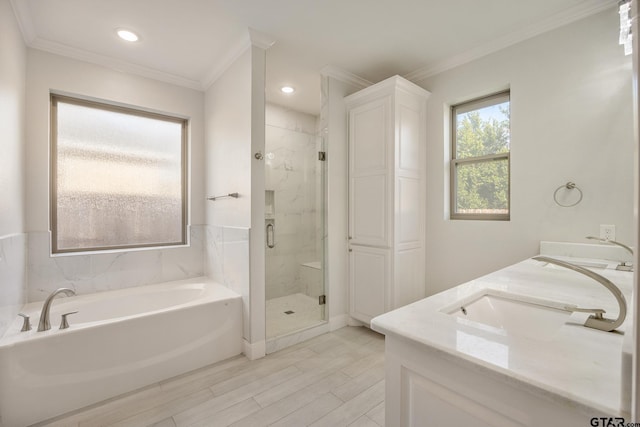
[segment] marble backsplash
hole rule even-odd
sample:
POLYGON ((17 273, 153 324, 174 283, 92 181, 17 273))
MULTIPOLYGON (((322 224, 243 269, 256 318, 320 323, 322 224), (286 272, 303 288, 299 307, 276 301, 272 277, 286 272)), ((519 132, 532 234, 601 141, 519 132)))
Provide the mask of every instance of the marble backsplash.
POLYGON ((51 257, 50 252, 50 234, 46 232, 29 233, 28 246, 28 291, 27 298, 29 302, 44 300, 54 290, 61 287, 70 287, 80 294, 85 294, 196 277, 204 275, 204 225, 190 226, 190 246, 90 254, 67 255, 51 257))
POLYGON ((246 228, 215 226, 206 226, 205 251, 205 272, 207 276, 240 294, 243 301, 243 337, 249 341, 250 335, 250 272, 249 243, 250 229, 246 228))
POLYGON ((5 333, 9 324, 13 322, 22 306, 26 301, 26 264, 27 234, 15 234, 0 238, 0 338, 5 333))

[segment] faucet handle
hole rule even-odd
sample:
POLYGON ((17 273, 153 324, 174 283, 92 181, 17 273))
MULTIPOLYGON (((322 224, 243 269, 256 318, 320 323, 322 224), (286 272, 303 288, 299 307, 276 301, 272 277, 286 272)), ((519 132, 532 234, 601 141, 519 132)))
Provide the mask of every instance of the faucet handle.
POLYGON ((32 329, 31 326, 30 321, 30 317, 22 313, 17 314, 22 317, 23 317, 23 325, 21 331, 22 332, 28 331, 32 329))
POLYGON ((69 324, 67 320, 67 316, 78 313, 78 311, 75 311, 71 312, 65 313, 61 315, 61 321, 59 329, 65 329, 69 328, 69 324))
POLYGON ((603 318, 603 314, 607 312, 603 309, 580 308, 574 306, 565 306, 564 309, 571 312, 592 313, 594 314, 594 318, 599 320, 603 318))

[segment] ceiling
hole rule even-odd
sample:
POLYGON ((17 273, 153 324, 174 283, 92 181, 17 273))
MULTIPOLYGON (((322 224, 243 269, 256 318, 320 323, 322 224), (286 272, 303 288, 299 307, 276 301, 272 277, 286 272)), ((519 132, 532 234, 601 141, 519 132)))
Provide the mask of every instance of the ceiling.
POLYGON ((412 78, 438 72, 613 6, 617 0, 438 0, 100 0, 10 0, 28 46, 201 90, 206 89, 249 44, 249 27, 276 41, 267 52, 267 100, 316 115, 320 107, 320 70, 328 64, 374 83, 397 73, 412 78), (132 29, 142 37, 138 43, 127 43, 118 39, 114 31, 120 28, 132 29), (294 95, 284 96, 278 90, 282 84, 289 84, 298 89, 294 95))

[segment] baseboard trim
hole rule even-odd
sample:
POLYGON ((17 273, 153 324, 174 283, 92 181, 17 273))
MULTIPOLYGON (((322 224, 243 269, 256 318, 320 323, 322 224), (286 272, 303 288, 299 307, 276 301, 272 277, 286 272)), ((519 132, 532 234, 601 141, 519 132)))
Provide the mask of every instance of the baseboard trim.
POLYGON ((264 340, 260 341, 256 343, 249 343, 245 338, 243 341, 243 354, 250 360, 255 360, 264 357, 266 354, 266 341, 264 340))
POLYGON ((347 314, 342 314, 340 315, 334 316, 329 319, 329 329, 330 331, 334 331, 344 327, 348 325, 348 321, 349 317, 347 314))

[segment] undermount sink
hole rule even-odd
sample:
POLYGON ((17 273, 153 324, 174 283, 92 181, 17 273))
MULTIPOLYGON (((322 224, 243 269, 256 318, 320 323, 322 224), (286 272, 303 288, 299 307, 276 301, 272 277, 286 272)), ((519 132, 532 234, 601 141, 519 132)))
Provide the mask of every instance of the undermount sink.
POLYGON ((566 309, 566 304, 526 297, 518 295, 493 291, 487 291, 469 299, 461 300, 458 304, 450 306, 442 311, 456 317, 506 331, 510 335, 517 335, 535 338, 544 338, 552 335, 569 320, 572 313, 566 309))
MULTIPOLYGON (((609 265, 605 263, 592 262, 584 261, 572 261, 572 264, 579 266, 588 268, 593 269, 606 269, 609 265)), ((545 268, 556 269, 562 270, 564 268, 562 267, 549 263, 545 265, 545 268)))

